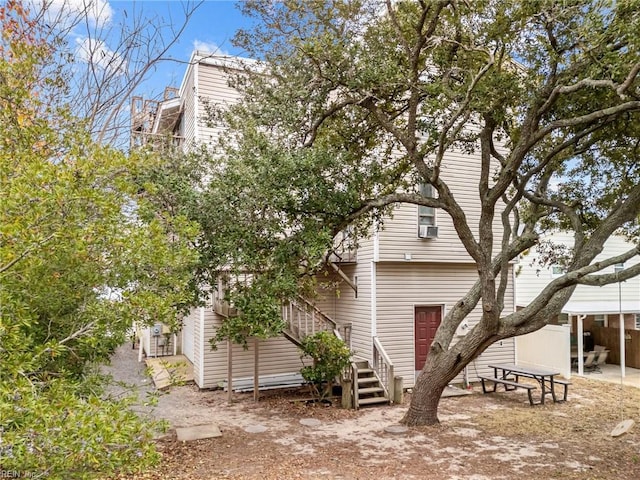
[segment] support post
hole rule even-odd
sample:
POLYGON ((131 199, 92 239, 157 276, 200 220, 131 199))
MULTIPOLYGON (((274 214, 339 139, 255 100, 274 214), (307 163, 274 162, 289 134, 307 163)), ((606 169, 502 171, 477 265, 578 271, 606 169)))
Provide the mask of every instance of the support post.
POLYGON ((402 404, 404 400, 403 395, 403 377, 397 376, 393 379, 394 387, 393 404, 402 404))
POLYGON ((259 396, 259 339, 255 337, 254 342, 254 401, 258 402, 259 396))
POLYGON ((584 374, 584 357, 583 359, 584 347, 583 336, 584 332, 583 327, 583 321, 586 315, 579 314, 577 317, 577 336, 578 358, 578 375, 583 376, 584 374))
POLYGON ((353 408, 352 397, 352 379, 342 379, 341 384, 342 389, 342 393, 341 406, 345 409, 349 409, 353 408))
POLYGON ((621 282, 618 282, 619 292, 619 325, 620 357, 620 370, 621 378, 625 377, 626 370, 625 365, 626 358, 625 329, 625 325, 624 316, 622 308, 621 282))
POLYGON ((232 401, 232 390, 233 386, 232 371, 232 343, 230 337, 227 340, 227 348, 228 352, 227 357, 228 369, 227 373, 228 379, 227 383, 228 393, 228 402, 231 403, 232 401))
POLYGON ((620 354, 620 374, 623 379, 626 375, 626 365, 625 363, 626 359, 625 328, 624 321, 624 317, 623 313, 619 313, 619 320, 620 326, 619 331, 620 351, 619 356, 620 354))

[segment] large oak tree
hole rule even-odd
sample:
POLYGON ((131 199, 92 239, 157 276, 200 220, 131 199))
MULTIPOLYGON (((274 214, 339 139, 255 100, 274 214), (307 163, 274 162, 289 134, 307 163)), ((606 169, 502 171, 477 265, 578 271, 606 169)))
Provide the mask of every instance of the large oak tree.
POLYGON ((609 236, 625 231, 636 246, 640 206, 640 140, 639 41, 640 13, 636 2, 552 1, 300 1, 280 2, 247 1, 243 11, 260 19, 256 30, 239 32, 235 42, 259 61, 236 78, 235 85, 245 97, 226 117, 211 107, 210 122, 225 121, 230 130, 214 160, 214 179, 202 198, 203 258, 209 271, 231 264, 256 272, 254 279, 261 303, 269 296, 274 302, 310 285, 337 233, 348 227, 356 234, 364 235, 400 202, 435 207, 452 218, 457 234, 478 271, 476 283, 447 313, 436 334, 404 420, 409 425, 438 423, 437 409, 442 389, 470 362, 496 341, 538 330, 559 313, 577 284, 599 285, 629 278, 640 273, 640 266, 629 267, 618 275, 602 273, 606 268, 638 255, 638 246, 614 258, 593 263, 609 236), (567 273, 553 280, 530 305, 516 312, 504 307, 511 261, 539 242, 540 235, 549 227, 574 231, 574 246, 565 261, 567 273), (443 161, 452 150, 471 152, 480 164, 480 178, 469 178, 468 193, 473 195, 481 212, 479 221, 473 225, 441 171, 443 161), (482 317, 466 336, 454 342, 456 327, 476 307, 481 307, 482 317), (415 186, 421 181, 433 185, 437 198, 425 198, 415 186))

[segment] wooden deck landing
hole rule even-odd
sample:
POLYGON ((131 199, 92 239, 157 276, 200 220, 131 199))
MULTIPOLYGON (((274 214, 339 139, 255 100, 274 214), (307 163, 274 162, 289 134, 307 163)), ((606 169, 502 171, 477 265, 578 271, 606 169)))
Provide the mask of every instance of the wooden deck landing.
POLYGON ((162 390, 168 388, 169 386, 181 383, 189 383, 194 381, 193 364, 183 355, 177 355, 173 356, 165 356, 153 358, 148 358, 144 361, 148 367, 154 383, 157 389, 162 390))

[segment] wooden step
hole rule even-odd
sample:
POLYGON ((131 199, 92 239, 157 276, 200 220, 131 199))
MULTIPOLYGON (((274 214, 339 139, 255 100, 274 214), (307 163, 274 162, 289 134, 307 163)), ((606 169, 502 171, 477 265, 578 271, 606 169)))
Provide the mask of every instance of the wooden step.
POLYGON ((378 381, 377 377, 373 376, 369 377, 358 378, 357 381, 358 385, 370 383, 378 383, 378 381))
POLYGON ((363 374, 370 374, 374 372, 374 370, 370 368, 358 368, 357 371, 358 375, 363 374))
POLYGON ((384 389, 381 387, 368 387, 364 388, 359 388, 358 390, 358 394, 361 395, 384 392, 384 389))
POLYGON ((389 400, 385 397, 370 397, 361 399, 358 402, 359 406, 376 404, 389 403, 389 400))

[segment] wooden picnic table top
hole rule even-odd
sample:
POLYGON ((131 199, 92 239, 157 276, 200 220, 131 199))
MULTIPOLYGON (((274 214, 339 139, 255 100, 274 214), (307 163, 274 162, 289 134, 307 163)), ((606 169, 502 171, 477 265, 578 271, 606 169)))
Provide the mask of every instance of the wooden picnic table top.
POLYGON ((560 374, 560 372, 554 370, 550 370, 532 367, 528 367, 512 364, 491 364, 487 366, 490 368, 497 369, 510 372, 516 374, 527 375, 535 377, 552 377, 560 374))

